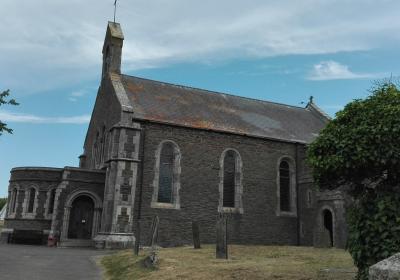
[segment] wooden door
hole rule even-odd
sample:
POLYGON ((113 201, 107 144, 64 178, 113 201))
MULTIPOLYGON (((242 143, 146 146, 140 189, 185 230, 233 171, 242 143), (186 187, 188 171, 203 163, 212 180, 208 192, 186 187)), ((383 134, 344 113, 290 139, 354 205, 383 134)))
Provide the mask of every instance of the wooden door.
POLYGON ((90 197, 86 196, 80 196, 73 201, 70 213, 69 225, 68 232, 68 238, 75 239, 91 239, 92 231, 93 220, 94 210, 94 205, 93 201, 90 197))

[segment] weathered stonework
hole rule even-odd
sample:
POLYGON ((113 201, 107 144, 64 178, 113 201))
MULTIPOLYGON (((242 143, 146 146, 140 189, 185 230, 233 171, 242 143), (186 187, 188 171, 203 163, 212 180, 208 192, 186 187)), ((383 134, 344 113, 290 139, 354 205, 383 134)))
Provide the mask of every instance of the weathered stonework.
POLYGON ((324 211, 328 211, 331 213, 333 220, 333 225, 332 223, 333 231, 332 233, 333 237, 333 246, 341 248, 345 248, 347 237, 347 225, 345 219, 345 212, 346 198, 342 192, 338 191, 325 191, 317 194, 317 207, 315 213, 314 241, 315 246, 320 247, 330 247, 329 240, 327 237, 327 232, 325 227, 324 229, 324 223, 323 218, 324 211))
POLYGON ((222 213, 226 218, 229 243, 246 244, 267 244, 323 246, 332 241, 334 246, 343 247, 346 239, 345 200, 342 193, 318 193, 314 188, 310 170, 305 163, 306 146, 324 126, 328 119, 312 102, 302 108, 237 97, 137 78, 121 74, 121 56, 124 36, 118 23, 109 23, 103 49, 103 65, 102 78, 83 148, 83 153, 79 158, 79 168, 16 168, 11 171, 7 217, 1 240, 7 240, 20 231, 38 231, 49 237, 49 245, 58 242, 60 246, 80 245, 93 245, 99 248, 125 248, 134 246, 140 223, 141 245, 146 245, 154 217, 159 216, 159 245, 174 246, 192 243, 192 225, 195 220, 201 230, 200 243, 216 243, 216 216, 222 213), (159 202, 160 154, 163 143, 173 143, 173 167, 168 171, 171 176, 171 203, 159 202), (281 211, 280 196, 279 166, 282 160, 289 162, 290 206, 289 211, 281 211), (224 156, 227 151, 235 151, 235 168, 228 172, 233 175, 230 202, 224 207, 224 156), (327 208, 332 215, 332 223, 327 232, 334 237, 327 242, 326 222, 322 215, 327 208), (34 206, 29 212, 29 192, 33 186, 35 190, 34 206), (91 213, 89 218, 81 213, 91 213))
POLYGON ((227 148, 221 153, 219 161, 219 180, 218 189, 219 193, 218 208, 218 212, 223 213, 230 213, 243 214, 244 210, 243 205, 243 198, 242 200, 243 192, 243 186, 242 179, 243 181, 242 164, 243 166, 242 160, 240 154, 237 150, 231 148, 227 148), (224 174, 224 160, 226 152, 231 150, 236 154, 235 161, 235 182, 234 189, 235 187, 234 207, 223 207, 223 192, 224 184, 223 186, 224 174))
POLYGON ((290 211, 283 211, 281 210, 280 199, 280 181, 277 179, 276 182, 277 188, 276 186, 277 194, 277 203, 276 214, 277 216, 281 216, 296 217, 297 215, 297 202, 296 179, 296 165, 295 160, 291 157, 287 155, 285 155, 278 159, 276 168, 277 174, 275 178, 279 178, 279 169, 280 163, 284 160, 288 162, 289 163, 290 177, 290 211))
MULTIPOLYGON (((295 217, 280 217, 276 215, 277 196, 276 191, 276 168, 278 160, 284 155, 294 157, 295 150, 293 144, 263 140, 238 136, 156 124, 142 124, 142 129, 146 131, 145 154, 144 165, 143 177, 142 214, 143 225, 142 232, 148 232, 152 217, 157 214, 160 218, 159 240, 161 245, 174 245, 189 244, 191 240, 191 220, 198 220, 202 230, 201 243, 215 243, 215 218, 218 211, 220 192, 220 156, 227 147, 233 148, 239 152, 243 163, 242 169, 243 199, 243 214, 231 213, 228 220, 230 242, 257 244, 297 244, 297 221, 295 217), (157 209, 150 207, 153 193, 153 180, 155 160, 154 152, 165 138, 171 140, 178 144, 182 155, 181 162, 181 186, 180 195, 181 207, 179 211, 167 209, 157 209)), ((135 204, 139 204, 138 198, 135 204)))
POLYGON ((180 208, 180 194, 179 194, 181 186, 180 180, 181 168, 181 153, 178 145, 174 142, 170 140, 162 140, 155 151, 155 157, 154 178, 152 186, 153 187, 153 191, 151 205, 152 208, 176 209, 179 210, 180 208), (162 146, 166 143, 171 143, 174 148, 174 158, 173 175, 172 182, 173 180, 172 191, 172 203, 166 203, 158 202, 159 185, 160 165, 160 155, 162 146))

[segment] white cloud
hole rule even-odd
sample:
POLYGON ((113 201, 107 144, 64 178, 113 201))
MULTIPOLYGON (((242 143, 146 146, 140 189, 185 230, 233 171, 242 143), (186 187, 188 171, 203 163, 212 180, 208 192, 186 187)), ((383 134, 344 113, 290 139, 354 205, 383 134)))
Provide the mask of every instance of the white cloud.
POLYGON ((87 124, 90 120, 90 115, 85 115, 66 117, 43 117, 30 114, 14 113, 6 111, 0 111, 0 120, 6 122, 30 123, 39 124, 87 124))
MULTIPOLYGON (((397 12, 400 8, 400 1, 392 0, 379 1, 371 0, 348 0, 328 1, 313 0, 293 1, 288 0, 276 1, 259 0, 245 1, 240 0, 198 1, 176 0, 153 0, 143 1, 119 1, 117 21, 121 22, 125 37, 123 53, 123 67, 125 72, 130 70, 164 66, 170 63, 195 61, 200 63, 233 58, 274 56, 290 54, 318 54, 360 50, 399 45, 400 37, 398 32, 400 25, 397 12)), ((101 49, 105 33, 106 21, 112 19, 114 0, 71 0, 67 1, 42 0, 38 6, 37 1, 25 0, 2 0, 1 7, 3 11, 7 11, 7 15, 0 18, 0 33, 2 37, 0 48, 0 84, 4 87, 20 92, 34 92, 53 89, 61 85, 75 85, 87 80, 99 79, 101 70, 101 49)))
POLYGON ((313 66, 313 69, 308 77, 309 80, 328 80, 349 79, 353 79, 372 78, 377 76, 377 74, 365 73, 355 73, 351 71, 347 65, 341 64, 337 62, 331 60, 329 61, 323 61, 313 66))
POLYGON ((78 101, 78 99, 83 97, 84 96, 88 94, 88 91, 84 90, 77 90, 79 91, 75 91, 71 93, 70 94, 68 98, 69 101, 74 102, 78 101))

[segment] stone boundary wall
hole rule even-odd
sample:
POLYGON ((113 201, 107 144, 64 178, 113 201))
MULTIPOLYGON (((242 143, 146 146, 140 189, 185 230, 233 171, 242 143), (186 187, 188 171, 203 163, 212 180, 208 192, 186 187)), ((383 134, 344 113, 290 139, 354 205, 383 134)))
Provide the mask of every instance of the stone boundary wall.
POLYGON ((381 261, 374 265, 369 268, 369 280, 396 280, 400 279, 400 253, 398 253, 386 259, 381 261))

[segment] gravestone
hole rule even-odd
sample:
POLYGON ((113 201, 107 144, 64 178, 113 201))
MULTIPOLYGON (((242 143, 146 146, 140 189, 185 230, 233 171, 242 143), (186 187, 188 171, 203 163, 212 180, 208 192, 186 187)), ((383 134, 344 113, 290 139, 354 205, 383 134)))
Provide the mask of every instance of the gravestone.
POLYGON ((139 254, 140 245, 141 239, 141 224, 140 220, 137 220, 136 227, 137 231, 136 229, 136 241, 134 249, 134 255, 138 256, 139 254))
POLYGON ((369 268, 369 280, 396 280, 400 279, 400 253, 398 253, 386 259, 381 261, 374 265, 369 268))
POLYGON ((199 249, 201 248, 200 241, 200 236, 199 225, 197 221, 192 221, 192 225, 193 241, 194 247, 195 249, 199 249))
POLYGON ((216 258, 221 259, 228 259, 227 235, 227 217, 221 213, 220 213, 217 218, 216 231, 216 236, 217 234, 216 241, 216 258))
POLYGON ((150 238, 150 251, 149 256, 145 258, 144 263, 145 267, 154 267, 156 266, 158 262, 157 249, 157 244, 158 232, 159 220, 158 216, 155 216, 152 223, 150 238))

